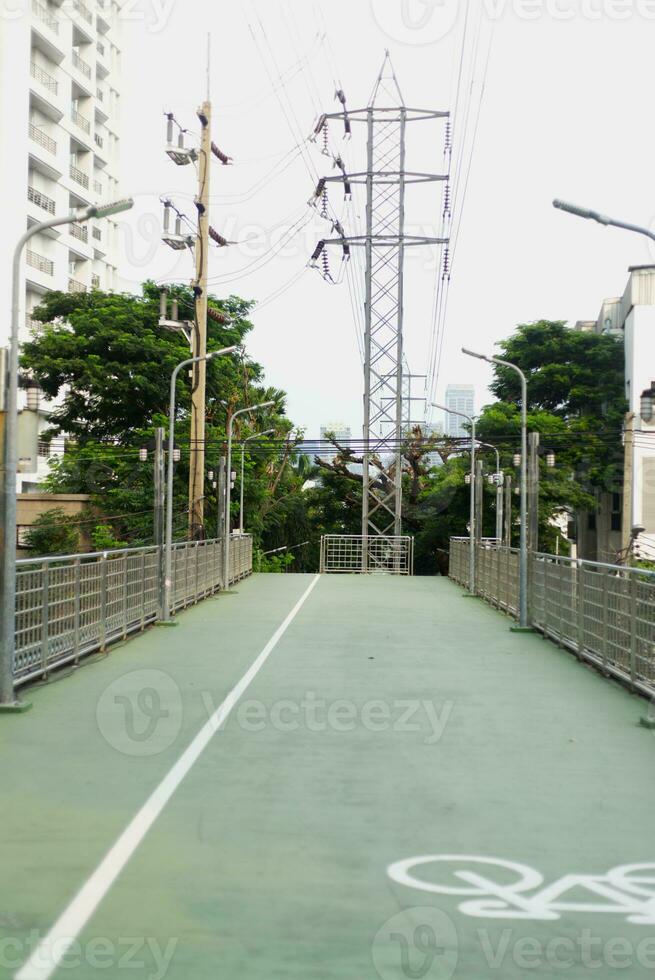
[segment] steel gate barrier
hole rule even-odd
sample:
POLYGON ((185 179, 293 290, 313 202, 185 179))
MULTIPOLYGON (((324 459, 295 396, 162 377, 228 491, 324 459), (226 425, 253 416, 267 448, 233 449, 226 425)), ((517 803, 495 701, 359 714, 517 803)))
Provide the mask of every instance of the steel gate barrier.
POLYGON ((324 535, 321 539, 321 549, 320 570, 322 574, 387 574, 411 576, 414 570, 414 539, 409 536, 398 536, 324 535))

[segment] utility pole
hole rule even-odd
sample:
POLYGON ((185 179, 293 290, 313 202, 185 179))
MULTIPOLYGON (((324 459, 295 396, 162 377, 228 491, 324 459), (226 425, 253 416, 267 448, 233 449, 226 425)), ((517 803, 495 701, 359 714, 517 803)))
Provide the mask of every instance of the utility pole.
POLYGON ((540 481, 539 458, 540 437, 539 433, 529 433, 528 437, 529 451, 528 474, 528 549, 533 555, 539 551, 539 489, 540 481))
POLYGON ((513 484, 512 475, 505 475, 505 482, 504 491, 505 495, 504 516, 505 527, 504 536, 504 546, 511 549, 512 537, 512 529, 513 521, 512 506, 513 484))
POLYGON ((194 540, 204 538, 205 441, 206 429, 206 386, 207 362, 204 358, 207 352, 208 282, 210 219, 209 209, 211 174, 212 140, 211 133, 212 107, 208 98, 197 112, 202 128, 198 165, 198 193, 196 204, 198 215, 198 229, 196 249, 196 279, 194 285, 196 300, 195 320, 192 338, 192 358, 202 358, 194 364, 192 370, 192 399, 190 445, 191 449, 189 477, 189 539, 194 540))
POLYGON ((226 458, 222 457, 219 462, 218 477, 218 502, 217 531, 216 538, 224 537, 225 531, 225 512, 226 490, 226 458))
POLYGON ((481 542, 483 535, 484 513, 484 465, 482 460, 478 460, 476 464, 475 477, 475 508, 476 512, 475 529, 475 537, 476 543, 481 542))
POLYGON ((634 435, 635 413, 628 413, 626 417, 625 426, 624 453, 625 458, 624 467, 622 534, 622 551, 627 554, 632 541, 632 529, 634 522, 634 510, 633 506, 634 494, 633 488, 634 480, 634 435))
POLYGON ((154 520, 153 524, 154 532, 154 543, 158 550, 160 593, 161 604, 163 609, 164 595, 164 559, 165 511, 165 467, 164 444, 165 432, 164 428, 158 428, 155 433, 154 476, 154 520))

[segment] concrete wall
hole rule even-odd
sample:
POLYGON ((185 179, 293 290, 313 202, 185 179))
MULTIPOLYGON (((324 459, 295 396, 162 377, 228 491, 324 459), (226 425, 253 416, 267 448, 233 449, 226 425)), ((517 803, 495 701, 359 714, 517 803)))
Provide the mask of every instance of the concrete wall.
MULTIPOLYGON (((91 499, 90 495, 76 494, 46 494, 30 493, 17 495, 17 542, 19 546, 18 557, 27 557, 30 553, 19 547, 26 529, 34 525, 40 515, 50 510, 61 509, 67 517, 79 517, 89 508, 91 499)), ((80 527, 80 552, 91 550, 91 542, 89 534, 89 525, 80 527)))

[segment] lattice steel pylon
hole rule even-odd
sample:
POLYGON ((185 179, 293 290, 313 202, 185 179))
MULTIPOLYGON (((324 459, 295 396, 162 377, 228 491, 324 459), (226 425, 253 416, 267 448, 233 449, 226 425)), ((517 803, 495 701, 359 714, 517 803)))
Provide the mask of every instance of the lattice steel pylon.
POLYGON ((342 237, 327 240, 320 245, 362 246, 366 253, 365 353, 364 360, 364 442, 362 532, 364 536, 402 535, 402 440, 406 422, 407 396, 403 379, 404 291, 404 261, 406 247, 422 245, 445 245, 449 239, 406 234, 405 201, 407 187, 411 184, 448 180, 448 175, 417 173, 406 170, 406 132, 408 123, 449 117, 449 112, 408 108, 405 104, 388 51, 366 109, 344 111, 322 116, 323 126, 331 119, 365 123, 367 127, 367 167, 364 173, 340 174, 322 179, 316 194, 330 181, 366 185, 366 236, 342 237))

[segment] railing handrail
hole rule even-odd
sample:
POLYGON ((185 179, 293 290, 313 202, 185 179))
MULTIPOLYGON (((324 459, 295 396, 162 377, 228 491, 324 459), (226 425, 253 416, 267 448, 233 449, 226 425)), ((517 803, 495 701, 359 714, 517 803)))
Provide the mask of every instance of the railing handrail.
MULTIPOLYGON (((102 551, 39 557, 17 559, 16 565, 26 565, 41 564, 49 562, 60 562, 66 559, 73 561, 83 559, 101 559, 113 555, 149 552, 155 552, 159 546, 155 544, 130 548, 107 549, 102 551)), ((183 541, 173 542, 173 548, 180 548, 188 546, 205 546, 217 544, 223 541, 222 537, 200 541, 183 541)), ((253 538, 251 534, 237 535, 231 536, 241 539, 253 538)))

